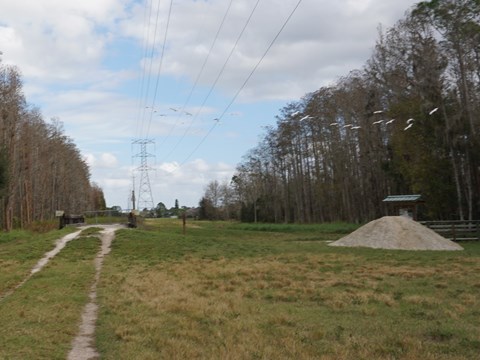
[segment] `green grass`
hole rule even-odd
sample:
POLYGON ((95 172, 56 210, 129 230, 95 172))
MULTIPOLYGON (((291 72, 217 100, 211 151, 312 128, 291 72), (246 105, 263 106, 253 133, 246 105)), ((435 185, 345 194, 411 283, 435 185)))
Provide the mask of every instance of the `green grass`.
POLYGON ((252 224, 254 223, 246 224, 237 223, 232 225, 232 228, 240 230, 258 231, 275 232, 301 233, 340 234, 347 234, 357 229, 360 225, 348 223, 340 223, 335 223, 313 224, 309 225, 291 224, 261 224, 263 223, 252 224))
MULTIPOLYGON (((339 239, 351 225, 343 224, 313 226, 249 224, 188 221, 185 236, 181 220, 147 219, 141 229, 125 229, 118 231, 110 253, 105 259, 98 290, 99 314, 96 335, 96 345, 103 359, 432 359, 476 359, 480 350, 480 328, 478 324, 480 299, 480 242, 461 243, 465 251, 448 252, 400 251, 329 247, 326 240, 339 239)), ((98 228, 82 231, 82 238, 73 240, 42 270, 0 303, 0 359, 64 359, 77 332, 81 314, 94 278, 93 259, 99 248, 98 228)), ((71 230, 41 235, 17 232, 0 236, 0 286, 7 289, 21 281, 43 254, 53 248, 53 241, 71 230)))
POLYGON ((186 236, 182 235, 181 221, 148 220, 145 225, 147 230, 119 230, 111 253, 106 260, 99 290, 100 312, 97 333, 97 344, 104 359, 202 358, 207 359, 321 358, 328 359, 476 359, 480 350, 480 328, 478 324, 480 297, 480 282, 476 275, 480 270, 480 243, 462 243, 466 250, 460 252, 432 252, 396 251, 329 247, 324 240, 334 240, 342 236, 343 232, 334 233, 328 225, 323 227, 246 225, 217 222, 188 222, 186 236))
POLYGON ((99 235, 99 234, 103 229, 100 227, 89 227, 81 231, 81 236, 86 236, 99 235))
POLYGON ((37 234, 30 232, 17 230, 6 233, 0 233, 0 295, 12 288, 22 281, 30 272, 33 267, 43 256, 47 252, 54 248, 54 242, 59 238, 76 230, 71 228, 53 231, 45 234, 37 234))
POLYGON ((49 262, 42 271, 32 276, 27 282, 8 297, 0 301, 0 359, 65 359, 70 349, 71 343, 77 332, 80 321, 81 313, 88 299, 88 291, 94 279, 95 270, 93 260, 99 248, 99 239, 92 237, 83 237, 69 242, 62 252, 49 262))

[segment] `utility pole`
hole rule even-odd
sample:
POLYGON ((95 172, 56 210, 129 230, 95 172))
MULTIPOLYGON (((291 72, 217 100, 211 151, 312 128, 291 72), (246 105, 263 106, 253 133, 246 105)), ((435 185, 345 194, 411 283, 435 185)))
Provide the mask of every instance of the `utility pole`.
MULTIPOLYGON (((154 170, 148 164, 148 158, 156 156, 147 152, 147 145, 155 144, 155 141, 152 139, 137 139, 132 141, 132 144, 140 146, 140 152, 133 156, 140 159, 140 165, 135 169, 140 172, 139 190, 137 194, 137 210, 150 209, 154 209, 154 203, 151 188, 149 176, 149 171, 154 170)), ((132 192, 132 200, 134 204, 134 210, 135 208, 135 189, 132 192)))
MULTIPOLYGON (((129 199, 130 202, 131 200, 132 206, 131 208, 133 212, 136 208, 135 190, 135 175, 132 170, 132 187, 131 196, 129 199)), ((133 159, 133 154, 132 156, 132 161, 133 159)))

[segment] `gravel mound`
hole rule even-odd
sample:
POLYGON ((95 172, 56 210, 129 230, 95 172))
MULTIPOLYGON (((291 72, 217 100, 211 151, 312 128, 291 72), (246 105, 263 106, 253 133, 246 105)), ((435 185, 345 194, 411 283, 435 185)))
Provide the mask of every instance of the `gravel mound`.
POLYGON ((460 245, 441 236, 425 226, 404 216, 386 216, 370 222, 348 235, 328 245, 332 246, 355 247, 364 247, 386 249, 413 250, 464 250, 460 245))

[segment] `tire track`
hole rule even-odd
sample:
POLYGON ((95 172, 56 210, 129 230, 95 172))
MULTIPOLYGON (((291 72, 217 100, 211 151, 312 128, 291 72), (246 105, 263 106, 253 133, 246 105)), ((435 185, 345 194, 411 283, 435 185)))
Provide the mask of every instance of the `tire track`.
POLYGON ((24 280, 23 280, 13 288, 7 291, 3 294, 0 294, 0 301, 4 300, 11 295, 18 289, 22 286, 36 273, 42 270, 44 266, 48 264, 48 262, 58 254, 66 245, 70 241, 74 239, 79 236, 83 228, 82 229, 70 234, 64 236, 56 241, 54 249, 46 253, 45 253, 44 257, 40 259, 37 263, 31 270, 24 280))
POLYGON ((82 320, 79 327, 79 331, 72 343, 72 347, 67 358, 69 360, 78 360, 97 359, 100 357, 94 345, 94 336, 96 323, 98 312, 98 306, 96 302, 97 294, 97 288, 100 277, 102 267, 104 258, 111 251, 111 244, 115 236, 115 231, 125 226, 113 225, 111 226, 99 226, 105 229, 100 233, 101 243, 102 241, 101 249, 95 259, 95 279, 90 289, 89 297, 90 301, 85 307, 82 314, 82 320))

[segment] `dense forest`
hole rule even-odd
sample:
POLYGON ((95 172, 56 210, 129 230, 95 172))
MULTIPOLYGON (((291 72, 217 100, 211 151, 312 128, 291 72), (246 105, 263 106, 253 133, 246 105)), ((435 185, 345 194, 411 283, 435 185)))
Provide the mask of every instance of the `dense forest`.
POLYGON ((305 223, 342 220, 362 223, 386 214, 382 200, 389 194, 421 194, 426 202, 424 219, 479 219, 480 212, 480 0, 433 0, 418 3, 394 26, 388 30, 381 29, 372 55, 361 70, 354 70, 332 85, 323 87, 280 109, 276 124, 268 129, 257 146, 247 154, 237 168, 237 172, 229 184, 210 183, 200 203, 201 213, 208 218, 238 217, 246 221, 283 222, 298 222, 305 223))
POLYGON ((0 227, 7 231, 15 227, 25 228, 36 222, 54 219, 56 210, 62 210, 68 213, 77 213, 105 206, 103 192, 97 185, 90 183, 89 169, 72 140, 65 135, 60 121, 54 119, 49 123, 45 122, 39 110, 28 105, 23 93, 21 77, 17 68, 2 64, 0 58, 0 227))

